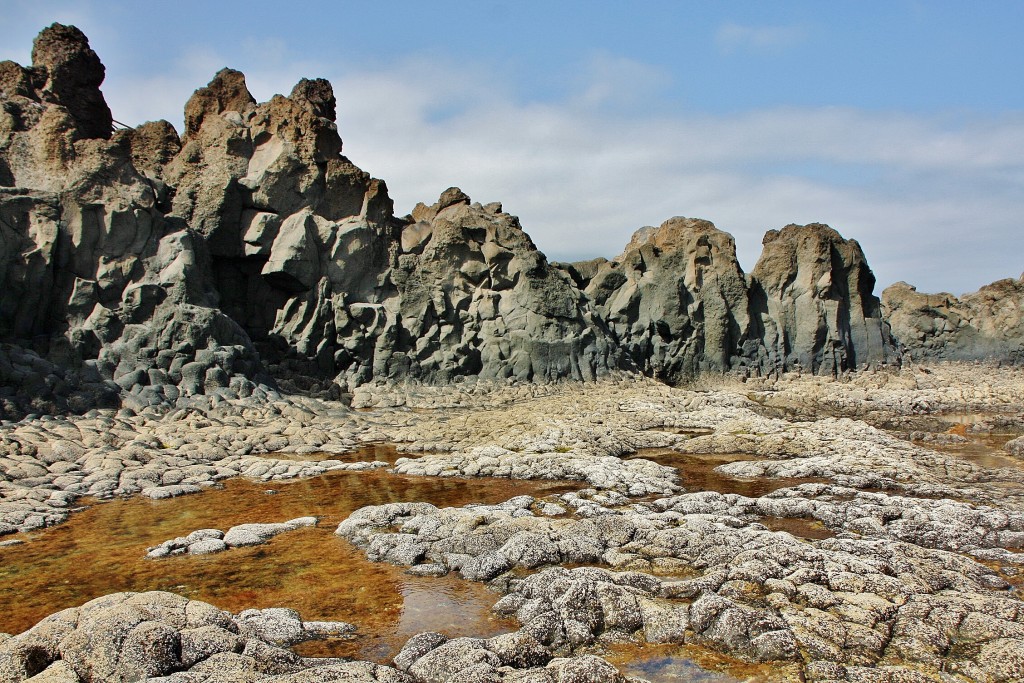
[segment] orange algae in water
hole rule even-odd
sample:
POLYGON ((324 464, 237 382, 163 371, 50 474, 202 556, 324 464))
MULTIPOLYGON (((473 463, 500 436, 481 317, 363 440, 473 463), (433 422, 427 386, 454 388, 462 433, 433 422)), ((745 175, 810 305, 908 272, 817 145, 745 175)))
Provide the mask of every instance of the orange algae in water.
POLYGON ((353 640, 309 644, 307 654, 388 659, 409 636, 428 629, 455 635, 487 636, 516 629, 516 623, 491 615, 490 608, 500 596, 484 586, 454 577, 423 578, 407 575, 403 568, 369 562, 361 551, 332 533, 337 524, 359 507, 399 501, 423 501, 443 506, 501 502, 519 494, 542 496, 580 488, 567 482, 409 477, 377 471, 333 473, 300 481, 260 483, 239 479, 227 481, 223 488, 174 499, 156 501, 136 498, 99 503, 75 514, 61 526, 20 536, 27 543, 0 549, 0 603, 8 606, 0 615, 0 632, 19 633, 50 614, 112 592, 167 590, 232 611, 277 606, 296 608, 304 619, 349 621, 360 628, 353 640), (260 546, 237 548, 213 555, 145 559, 146 548, 203 527, 221 529, 247 522, 279 522, 308 514, 320 517, 318 526, 285 533, 260 546))

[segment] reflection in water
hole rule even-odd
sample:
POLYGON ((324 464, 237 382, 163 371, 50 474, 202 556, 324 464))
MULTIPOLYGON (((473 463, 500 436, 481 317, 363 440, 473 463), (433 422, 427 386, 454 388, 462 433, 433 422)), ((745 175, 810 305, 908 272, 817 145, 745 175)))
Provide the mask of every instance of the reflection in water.
POLYGON ((645 679, 653 683, 737 683, 742 680, 748 683, 787 678, 783 675, 773 676, 792 672, 793 666, 779 663, 756 665, 744 663, 721 654, 689 646, 637 644, 616 644, 608 646, 606 652, 601 653, 625 675, 645 679))
POLYGON ((410 577, 401 568, 367 561, 363 553, 332 533, 339 522, 359 507, 397 501, 425 501, 441 506, 460 506, 471 502, 496 503, 521 494, 540 496, 579 488, 562 482, 406 477, 378 471, 359 473, 340 472, 296 482, 274 482, 275 495, 266 494, 267 485, 239 479, 226 482, 224 488, 175 499, 155 501, 139 497, 96 504, 56 528, 19 536, 28 542, 0 550, 0 632, 18 633, 50 613, 108 593, 122 591, 169 590, 235 612, 252 607, 288 606, 297 609, 306 620, 348 620, 361 628, 354 641, 317 644, 321 654, 373 656, 379 661, 393 654, 409 635, 424 630, 437 630, 454 635, 487 636, 515 628, 514 623, 494 618, 488 610, 498 597, 482 585, 450 577, 435 579, 410 577), (178 556, 155 561, 143 558, 147 547, 200 528, 221 528, 247 522, 275 522, 306 515, 320 516, 319 526, 291 532, 272 539, 268 544, 199 557, 178 556))
POLYGON ((633 457, 647 459, 669 467, 673 467, 678 471, 681 485, 689 492, 714 491, 724 494, 738 494, 747 497, 759 497, 780 489, 799 485, 805 483, 825 483, 828 479, 812 478, 738 477, 726 475, 715 471, 716 467, 733 462, 757 460, 757 458, 748 454, 684 454, 668 449, 640 449, 633 457))
POLYGON ((302 453, 276 452, 265 454, 253 454, 257 457, 264 457, 270 459, 296 461, 319 462, 327 460, 335 460, 347 463, 381 461, 394 465, 399 458, 414 458, 419 456, 414 454, 402 453, 397 445, 385 443, 372 443, 363 445, 355 450, 344 453, 335 453, 319 451, 310 453, 302 453))

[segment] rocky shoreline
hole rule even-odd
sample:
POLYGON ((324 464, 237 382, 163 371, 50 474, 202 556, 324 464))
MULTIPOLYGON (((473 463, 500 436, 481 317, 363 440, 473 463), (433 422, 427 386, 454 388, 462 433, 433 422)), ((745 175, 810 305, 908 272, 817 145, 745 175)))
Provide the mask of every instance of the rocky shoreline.
MULTIPOLYGON (((288 95, 257 104, 239 72, 224 68, 188 100, 181 134, 164 120, 117 131, 100 89, 106 70, 80 30, 56 23, 38 35, 29 66, 0 62, 0 570, 13 581, 59 580, 59 564, 6 562, 48 544, 81 514, 138 503, 168 511, 225 494, 242 480, 261 483, 237 510, 214 509, 167 524, 150 509, 148 540, 135 544, 128 516, 94 533, 122 536, 118 557, 148 564, 118 577, 122 591, 84 596, 53 584, 53 613, 17 635, 0 634, 0 682, 164 681, 178 683, 271 681, 617 683, 635 681, 604 659, 616 646, 672 646, 736 679, 865 683, 1021 681, 1024 668, 1024 382, 1020 280, 1002 280, 970 296, 926 295, 901 282, 876 298, 874 277, 859 244, 822 223, 769 230, 756 268, 744 274, 731 236, 706 221, 679 217, 639 230, 616 258, 552 264, 499 202, 480 204, 456 188, 397 217, 385 186, 342 155, 333 88, 324 79, 301 80, 288 95), (484 633, 408 632, 389 656, 306 656, 304 641, 358 642, 405 606, 395 575, 480 588, 501 625, 484 633), (146 584, 172 567, 199 575, 217 563, 224 581, 243 583, 282 556, 303 567, 306 585, 277 587, 284 603, 270 608, 256 589, 233 596, 232 613, 180 586, 146 584), (366 586, 354 586, 355 617, 304 618, 292 607, 358 565, 363 573, 391 571, 371 606, 357 611, 366 586), (317 495, 360 501, 348 507, 298 496, 263 519, 247 506, 288 486, 331 480, 317 495), (463 494, 427 500, 416 484, 448 482, 463 494)), ((106 546, 90 537, 77 578, 106 546)))
MULTIPOLYGON (((1013 680, 1024 652, 1024 613, 1018 592, 1024 545, 1024 467, 992 469, 908 440, 891 425, 934 422, 953 427, 943 414, 983 413, 978 430, 1024 433, 1020 396, 1024 389, 1024 371, 988 366, 950 364, 856 375, 846 382, 824 382, 812 375, 684 390, 641 379, 555 385, 366 388, 362 401, 384 407, 356 410, 313 399, 286 396, 276 403, 226 402, 204 413, 184 411, 37 418, 2 426, 8 452, 0 506, 8 534, 62 522, 81 495, 142 495, 155 486, 195 485, 199 492, 237 475, 266 481, 315 476, 352 462, 266 459, 255 453, 356 450, 361 443, 388 442, 424 456, 398 461, 393 469, 421 477, 495 476, 579 480, 579 490, 538 499, 525 495, 497 505, 444 508, 414 501, 360 509, 343 520, 336 533, 361 547, 372 561, 395 563, 425 577, 455 572, 465 580, 487 582, 504 594, 494 611, 516 617, 521 629, 495 640, 418 635, 384 675, 378 664, 313 661, 278 653, 276 670, 236 636, 229 657, 209 654, 205 664, 151 664, 178 681, 213 680, 210 666, 241 667, 235 681, 290 675, 285 680, 622 680, 593 654, 612 642, 679 643, 768 667, 767 680, 1013 680), (716 467, 721 476, 828 480, 785 487, 757 497, 711 491, 685 493, 686 472, 628 455, 648 447, 686 454, 745 453, 750 457, 716 467), (811 520, 829 530, 831 538, 807 539, 767 527, 762 521, 780 518, 811 520), (807 404, 834 407, 836 416, 803 415, 807 404)), ((29 652, 46 652, 54 680, 97 680, 62 644, 74 630, 93 629, 89 638, 122 638, 154 618, 131 617, 129 625, 57 615, 0 645, 0 672, 9 680, 27 680, 29 652)), ((145 593, 126 599, 144 612, 175 598, 145 593)), ((172 641, 183 642, 184 628, 160 615, 172 641)))

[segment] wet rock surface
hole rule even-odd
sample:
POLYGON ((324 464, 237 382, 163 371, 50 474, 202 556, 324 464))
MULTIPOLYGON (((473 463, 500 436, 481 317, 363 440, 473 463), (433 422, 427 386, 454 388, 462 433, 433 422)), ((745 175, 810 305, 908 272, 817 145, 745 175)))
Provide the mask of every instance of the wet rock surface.
MULTIPOLYGON (((396 443, 421 457, 395 461, 395 469, 422 477, 479 476, 522 478, 570 477, 580 482, 578 490, 544 497, 518 496, 497 504, 445 508, 413 500, 362 508, 343 520, 336 531, 374 561, 399 565, 420 578, 449 575, 496 588, 495 612, 515 618, 519 630, 489 639, 426 634, 412 639, 395 662, 396 674, 419 680, 459 680, 470 675, 498 680, 559 680, 567 676, 620 676, 596 655, 610 642, 642 642, 680 646, 728 657, 739 666, 778 667, 777 680, 861 680, 871 671, 923 680, 1013 680, 1013 659, 1024 637, 1024 615, 1019 597, 1024 543, 1024 467, 986 467, 955 450, 963 444, 920 438, 949 432, 969 441, 1024 429, 1019 407, 1024 378, 1018 370, 983 366, 939 365, 892 372, 860 373, 843 382, 793 374, 770 380, 725 381, 713 391, 678 389, 635 379, 582 384, 505 386, 482 382, 448 388, 367 386, 355 395, 364 410, 294 396, 268 405, 228 400, 204 410, 39 419, 4 425, 5 475, 3 510, 9 532, 59 522, 96 481, 107 495, 143 494, 152 484, 209 486, 224 477, 247 476, 262 481, 314 475, 354 463, 273 459, 273 452, 343 453, 365 443, 396 443), (714 472, 737 481, 780 478, 792 484, 751 495, 688 488, 688 458, 717 458, 714 472), (646 453, 680 454, 679 469, 646 460, 646 453), (810 416, 811 405, 835 411, 833 416, 810 416), (800 535, 810 524, 829 533, 800 535), (119 476, 93 477, 109 467, 119 476), (907 441, 909 426, 922 433, 907 441)), ((200 529, 170 550, 197 555, 225 542, 235 530, 200 529)), ((287 533, 272 547, 287 548, 287 533)))

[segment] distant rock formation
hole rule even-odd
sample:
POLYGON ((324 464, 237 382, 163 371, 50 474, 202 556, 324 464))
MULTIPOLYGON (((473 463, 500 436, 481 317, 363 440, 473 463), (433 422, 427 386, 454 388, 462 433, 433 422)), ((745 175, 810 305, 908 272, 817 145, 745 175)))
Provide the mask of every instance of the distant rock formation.
POLYGON ((958 298, 950 293, 924 294, 905 282, 899 282, 887 288, 882 295, 883 310, 895 333, 914 361, 959 360, 998 360, 1017 364, 1024 363, 1024 276, 1020 279, 1003 279, 983 287, 978 291, 958 298))
POLYGON ((675 383, 705 372, 739 371, 762 373, 800 369, 809 372, 835 375, 864 365, 897 361, 900 355, 881 316, 879 299, 872 294, 875 281, 857 241, 843 239, 837 232, 825 225, 791 226, 765 234, 763 255, 748 279, 737 262, 734 239, 707 221, 676 217, 656 228, 643 228, 635 234, 622 255, 611 261, 600 260, 566 265, 608 324, 610 331, 645 373, 675 383))
POLYGON ((55 24, 39 34, 30 67, 0 62, 0 414, 87 409, 95 405, 188 405, 192 397, 227 398, 272 395, 276 387, 338 396, 367 381, 407 379, 440 384, 468 377, 516 381, 589 380, 620 371, 639 371, 676 383, 705 372, 764 373, 794 369, 831 374, 899 358, 872 292, 874 281, 858 246, 823 225, 769 232, 762 261, 748 278, 737 263, 733 238, 705 221, 677 218, 638 232, 619 258, 578 264, 551 264, 500 204, 477 204, 455 187, 403 218, 396 217, 386 186, 343 157, 332 86, 322 79, 300 81, 287 96, 257 104, 240 72, 224 69, 188 100, 182 136, 165 120, 116 131, 101 92, 104 68, 79 29, 55 24))
POLYGON ((788 225, 780 231, 770 230, 763 239, 764 250, 751 275, 751 305, 757 331, 763 345, 762 365, 785 370, 801 369, 818 374, 836 374, 844 370, 898 360, 899 355, 881 312, 879 299, 873 294, 875 279, 857 242, 845 239, 827 225, 811 224, 806 226, 788 225))

